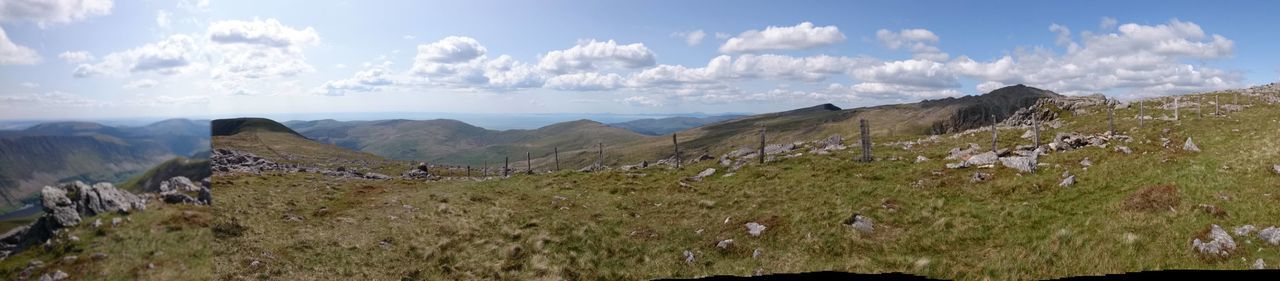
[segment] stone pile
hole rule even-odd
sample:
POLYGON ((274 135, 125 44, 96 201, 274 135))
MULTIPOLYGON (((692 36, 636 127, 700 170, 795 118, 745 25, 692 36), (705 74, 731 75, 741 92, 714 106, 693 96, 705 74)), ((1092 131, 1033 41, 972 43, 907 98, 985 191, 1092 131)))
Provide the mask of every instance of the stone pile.
POLYGON ((161 182, 159 196, 165 202, 171 204, 185 204, 210 205, 212 200, 212 196, 210 187, 194 182, 187 178, 182 176, 178 176, 165 181, 161 182))
POLYGON ((41 191, 41 204, 44 214, 32 224, 16 228, 0 236, 0 257, 5 257, 34 245, 42 244, 56 236, 61 229, 78 225, 86 217, 110 213, 127 213, 146 210, 146 199, 115 187, 109 183, 99 183, 91 186, 79 181, 64 183, 57 186, 45 186, 41 191))

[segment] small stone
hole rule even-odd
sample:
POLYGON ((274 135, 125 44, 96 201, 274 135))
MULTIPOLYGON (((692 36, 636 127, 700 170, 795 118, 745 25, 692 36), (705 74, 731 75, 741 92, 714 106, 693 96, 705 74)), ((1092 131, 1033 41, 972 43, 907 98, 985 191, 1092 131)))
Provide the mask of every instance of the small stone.
POLYGON ((1192 240, 1192 247, 1200 253, 1205 255, 1223 257, 1229 256, 1236 248, 1236 244, 1233 238, 1227 232, 1217 225, 1212 225, 1208 237, 1206 237, 1207 241, 1203 241, 1199 238, 1192 240))
POLYGON ((764 225, 754 222, 749 222, 745 224, 745 225, 748 230, 748 234, 752 236, 760 236, 762 233, 767 227, 764 225))
POLYGON ((55 272, 51 273, 47 273, 43 275, 38 279, 41 281, 56 281, 65 279, 69 277, 68 274, 60 270, 56 270, 55 272))
POLYGON ((874 224, 870 218, 855 213, 848 219, 844 223, 850 226, 854 229, 863 234, 871 234, 874 229, 874 224))
POLYGON ((1119 152, 1126 154, 1131 154, 1132 152, 1132 150, 1126 146, 1116 146, 1114 150, 1114 151, 1119 152))
POLYGON ((1235 235, 1240 236, 1244 236, 1249 234, 1256 229, 1256 227, 1252 225, 1243 225, 1245 226, 1236 227, 1233 231, 1235 235))
POLYGON ((1201 151, 1198 147, 1192 140, 1189 136, 1184 144, 1183 149, 1183 150, 1193 152, 1199 152, 1201 151))
POLYGON ((1094 163, 1087 157, 1086 156, 1079 164, 1083 167, 1089 167, 1093 165, 1094 163))
POLYGON ((1059 184, 1060 187, 1069 187, 1075 183, 1075 176, 1073 175, 1068 175, 1067 177, 1062 180, 1059 184))
POLYGON ((1277 174, 1280 175, 1280 165, 1274 165, 1273 167, 1273 171, 1277 174))
POLYGON ((721 249, 723 250, 727 250, 731 247, 732 247, 734 243, 734 239, 726 239, 718 242, 716 246, 721 249))
POLYGON ((68 255, 70 256, 64 256, 62 259, 63 263, 73 263, 78 260, 78 256, 72 255, 68 255))
POLYGON ((1280 228, 1274 226, 1266 228, 1258 233, 1258 237, 1262 240, 1272 245, 1280 245, 1280 228))
POLYGON ((1136 234, 1127 232, 1123 234, 1123 240, 1125 244, 1132 244, 1136 242, 1139 238, 1140 237, 1136 234))
POLYGON ((922 156, 917 156, 915 162, 916 163, 920 163, 924 162, 929 161, 929 158, 922 156))
POLYGON ((690 178, 694 181, 700 181, 704 178, 714 175, 715 171, 717 170, 713 168, 709 168, 690 178))
POLYGON ((686 263, 692 264, 695 260, 695 258, 693 252, 688 250, 683 251, 683 256, 686 263))
POLYGON ((98 218, 90 225, 95 228, 100 228, 102 225, 103 224, 101 219, 99 218, 98 218))
POLYGON ((122 223, 122 219, 118 217, 111 219, 111 226, 114 228, 118 226, 122 223))
POLYGON ((102 260, 107 258, 108 256, 106 253, 98 252, 91 255, 91 258, 95 260, 102 260))
POLYGON ((759 258, 762 254, 762 249, 760 248, 755 248, 752 254, 752 258, 759 258))
POLYGON ((1265 269, 1266 267, 1266 265, 1263 259, 1259 258, 1254 262, 1254 263, 1251 268, 1256 270, 1265 269))
POLYGON ((993 175, 989 173, 978 172, 973 174, 971 178, 971 182, 977 183, 978 182, 982 182, 990 179, 993 178, 993 175))

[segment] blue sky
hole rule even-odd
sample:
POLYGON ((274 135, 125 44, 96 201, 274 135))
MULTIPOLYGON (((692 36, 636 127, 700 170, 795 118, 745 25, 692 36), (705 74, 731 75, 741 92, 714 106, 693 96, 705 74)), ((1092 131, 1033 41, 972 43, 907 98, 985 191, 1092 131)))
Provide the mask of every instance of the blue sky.
POLYGON ((224 117, 281 114, 379 112, 534 113, 598 113, 771 112, 824 103, 855 107, 977 94, 1002 86, 1020 83, 1073 95, 1099 92, 1125 99, 1244 87, 1273 82, 1280 78, 1275 31, 1280 19, 1266 13, 1278 7, 1273 2, 1087 1, 1023 1, 991 2, 953 1, 462 1, 220 1, 0 0, 0 104, 0 119, 82 119, 142 117, 224 117))

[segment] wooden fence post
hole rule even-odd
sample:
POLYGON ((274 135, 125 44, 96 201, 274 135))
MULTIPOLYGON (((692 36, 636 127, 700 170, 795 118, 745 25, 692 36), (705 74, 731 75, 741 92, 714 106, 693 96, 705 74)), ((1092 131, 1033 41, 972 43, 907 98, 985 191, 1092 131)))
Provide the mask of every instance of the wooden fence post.
POLYGON ((1108 108, 1107 106, 1108 112, 1108 125, 1109 131, 1108 129, 1109 134, 1113 136, 1115 135, 1114 120, 1114 105, 1112 105, 1109 101, 1108 103, 1108 108))
POLYGON ((470 165, 467 165, 466 168, 466 174, 468 178, 471 178, 471 172, 472 170, 470 165))
POLYGON ((1037 106, 1033 114, 1032 119, 1033 135, 1034 141, 1033 139, 1034 149, 1038 149, 1040 146, 1040 128, 1038 119, 1039 111, 1037 106))
POLYGON ((760 130, 760 135, 759 158, 759 163, 764 165, 765 151, 766 129, 762 127, 760 130))
POLYGON ((509 175, 509 156, 505 157, 504 157, 503 176, 504 177, 510 176, 509 175))
POLYGON ((859 119, 860 133, 860 145, 862 149, 862 155, 860 161, 867 163, 872 162, 873 158, 872 155, 870 133, 868 123, 865 119, 859 119))
POLYGON ((556 147, 554 147, 554 154, 555 168, 557 172, 560 170, 560 165, 558 159, 558 146, 556 147))
POLYGON ((996 120, 996 117, 993 113, 991 116, 992 123, 991 124, 992 142, 991 151, 993 152, 997 152, 998 148, 997 142, 998 136, 996 120))
POLYGON ((1144 113, 1144 109, 1143 105, 1142 100, 1138 100, 1139 115, 1138 118, 1139 124, 1139 128, 1142 128, 1144 124, 1145 115, 1144 113))
POLYGON ((533 172, 531 165, 531 154, 530 152, 526 152, 526 166, 527 170, 526 173, 531 175, 533 172))
POLYGON ((680 153, 678 145, 677 134, 673 133, 672 136, 674 150, 675 166, 676 169, 680 169, 681 160, 680 157, 680 153))

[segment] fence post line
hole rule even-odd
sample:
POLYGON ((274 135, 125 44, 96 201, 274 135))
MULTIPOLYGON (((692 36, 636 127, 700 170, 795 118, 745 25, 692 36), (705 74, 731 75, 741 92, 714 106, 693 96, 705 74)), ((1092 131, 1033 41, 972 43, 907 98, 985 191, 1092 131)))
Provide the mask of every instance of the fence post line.
POLYGON ((677 134, 673 133, 672 136, 674 150, 675 166, 676 169, 680 169, 680 165, 681 163, 679 147, 678 145, 677 134))
POLYGON ((526 166, 527 170, 526 173, 529 174, 533 174, 533 171, 531 165, 531 153, 527 151, 526 154, 526 166))
POLYGON ((553 148, 555 149, 554 150, 553 155, 554 153, 555 168, 557 172, 560 170, 560 165, 558 159, 558 146, 553 148))
POLYGON ((1034 149, 1038 149, 1040 146, 1040 128, 1038 118, 1039 113, 1038 107, 1034 112, 1032 117, 1033 135, 1034 141, 1033 139, 1034 149))
POLYGON ((871 146, 870 134, 868 122, 864 119, 859 119, 860 135, 860 145, 862 149, 862 156, 860 160, 861 162, 868 163, 873 161, 871 146))
POLYGON ((998 141, 998 136, 996 120, 996 116, 992 113, 991 118, 992 121, 991 126, 992 142, 991 151, 993 152, 997 152, 998 148, 997 139, 998 141))
POLYGON ((759 163, 764 165, 765 151, 766 129, 767 128, 762 127, 760 130, 760 135, 759 158, 759 163))

